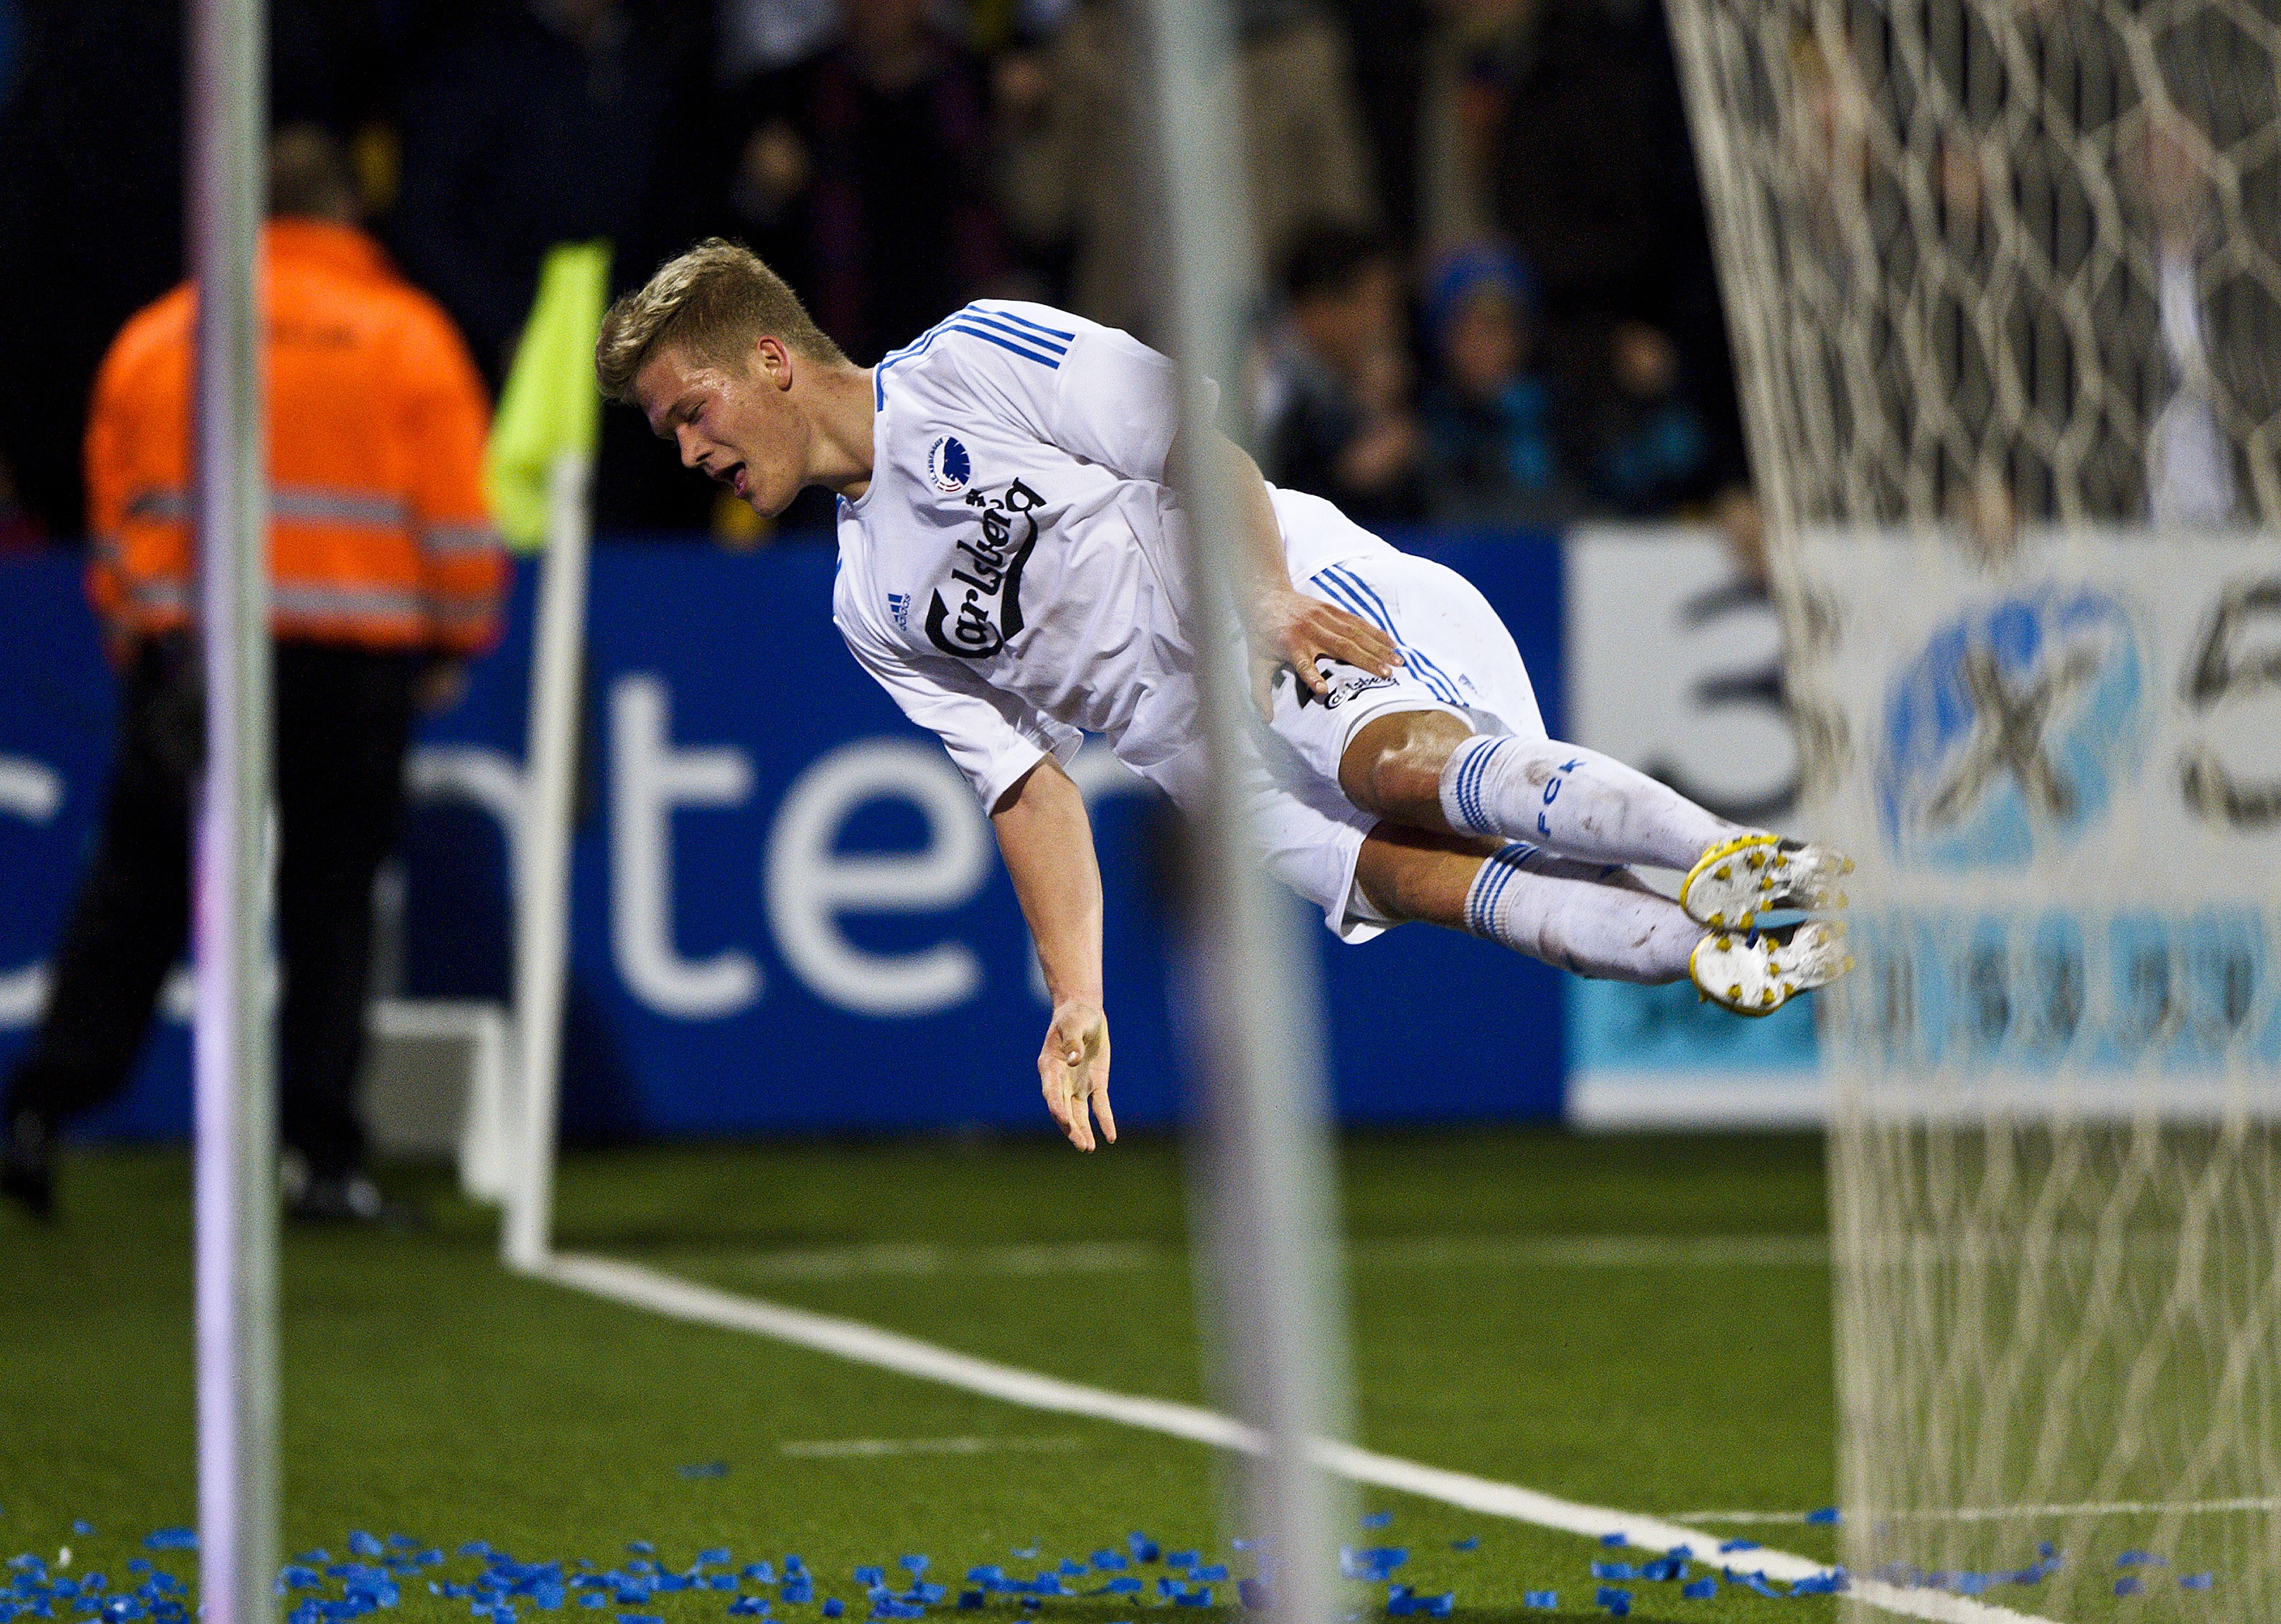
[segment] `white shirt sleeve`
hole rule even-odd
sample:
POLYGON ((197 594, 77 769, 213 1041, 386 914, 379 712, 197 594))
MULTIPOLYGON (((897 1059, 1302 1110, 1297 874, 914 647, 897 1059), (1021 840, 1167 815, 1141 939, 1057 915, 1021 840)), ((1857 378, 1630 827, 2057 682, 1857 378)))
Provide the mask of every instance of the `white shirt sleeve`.
POLYGON ((1129 479, 1162 482, 1179 424, 1179 377, 1174 362, 1125 332, 1042 305, 994 301, 970 307, 952 322, 963 339, 957 354, 970 383, 997 397, 1001 407, 1039 439, 1129 479))
POLYGON ((1066 766, 1083 744, 1083 732, 1047 717, 1019 697, 993 688, 966 664, 952 657, 914 655, 889 646, 843 616, 835 616, 844 638, 858 662, 885 688, 909 720, 938 735, 986 812, 1044 756, 1051 754, 1066 766))

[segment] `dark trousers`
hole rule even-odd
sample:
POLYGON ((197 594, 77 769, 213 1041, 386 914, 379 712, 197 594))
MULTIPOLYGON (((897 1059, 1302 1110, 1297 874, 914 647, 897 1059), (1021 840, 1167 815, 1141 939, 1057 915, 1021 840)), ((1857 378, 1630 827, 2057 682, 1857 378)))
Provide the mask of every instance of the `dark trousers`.
MULTIPOLYGON (((274 769, 279 840, 275 915, 284 979, 278 1034, 281 1137, 321 1178, 361 1167, 366 1148, 352 1096, 364 1047, 375 875, 396 838, 417 657, 333 645, 281 641, 274 646, 274 769)), ((121 1093, 145 1040, 162 982, 188 940, 192 798, 203 760, 203 693, 195 652, 179 640, 143 644, 126 680, 120 739, 97 854, 77 894, 54 962, 50 996, 38 1036, 5 1085, 4 1120, 28 1108, 57 1125, 121 1093)))

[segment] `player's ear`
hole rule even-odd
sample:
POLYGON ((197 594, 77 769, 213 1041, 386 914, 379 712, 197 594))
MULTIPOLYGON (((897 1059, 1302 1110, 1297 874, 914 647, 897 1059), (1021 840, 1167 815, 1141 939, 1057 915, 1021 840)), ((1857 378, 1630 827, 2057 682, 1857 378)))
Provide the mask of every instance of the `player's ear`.
POLYGON ((764 335, 755 339, 747 359, 747 371, 757 381, 764 381, 780 391, 790 388, 793 374, 793 359, 790 350, 779 338, 764 335))

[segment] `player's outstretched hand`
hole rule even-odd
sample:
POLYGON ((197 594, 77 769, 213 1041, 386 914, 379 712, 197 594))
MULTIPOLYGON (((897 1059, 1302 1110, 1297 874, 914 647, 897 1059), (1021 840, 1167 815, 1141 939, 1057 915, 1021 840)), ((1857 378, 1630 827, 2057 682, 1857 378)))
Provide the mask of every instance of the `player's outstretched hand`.
POLYGON ((1403 658, 1393 639, 1378 626, 1345 610, 1287 587, 1264 593, 1253 601, 1249 628, 1254 653, 1255 694, 1264 717, 1272 718, 1272 683, 1275 670, 1287 664, 1316 694, 1327 696, 1332 684, 1317 663, 1325 657, 1385 678, 1403 658))
POLYGON ((1088 1152, 1095 1148, 1093 1117, 1097 1117, 1102 1138, 1113 1144, 1117 1136, 1108 1091, 1111 1045, 1102 1006, 1084 999, 1070 999, 1056 1006, 1038 1061, 1044 1097, 1050 1113, 1076 1148, 1088 1152))

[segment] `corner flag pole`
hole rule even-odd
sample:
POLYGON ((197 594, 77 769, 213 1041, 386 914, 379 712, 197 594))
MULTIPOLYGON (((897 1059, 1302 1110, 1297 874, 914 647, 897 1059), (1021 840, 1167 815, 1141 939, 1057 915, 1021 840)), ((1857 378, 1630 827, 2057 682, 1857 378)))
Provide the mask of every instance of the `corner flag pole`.
POLYGON ((570 839, 575 800, 590 530, 589 487, 600 435, 600 405, 593 373, 593 352, 607 294, 611 248, 598 241, 555 245, 547 255, 485 451, 485 495, 501 530, 514 547, 541 552, 532 651, 523 800, 514 831, 514 1017, 517 1089, 509 1123, 509 1164, 501 1238, 503 1262, 523 1272, 539 1269, 549 1257, 563 1008, 568 955, 570 839))
POLYGON ((550 464, 547 545, 541 564, 532 662, 526 789, 519 841, 514 979, 515 1022, 520 1051, 519 1125, 514 1138, 514 1172, 503 1225, 503 1249, 507 1264, 528 1272, 545 1264, 550 1249, 562 1017, 568 955, 569 868, 590 528, 587 498, 592 465, 583 451, 558 451, 550 464))
POLYGON ((1249 1531, 1264 1541, 1267 1612, 1275 1624, 1328 1624, 1334 1615, 1336 1493, 1313 1460, 1318 1439, 1344 1435, 1349 1408, 1342 1298, 1334 1249, 1334 1201, 1311 947, 1300 938, 1290 901, 1265 878, 1242 797, 1254 718, 1233 596, 1249 572, 1228 468, 1206 449, 1215 443, 1213 377, 1226 379, 1240 418, 1243 327, 1248 315, 1251 250, 1227 10, 1223 0, 1148 0, 1156 128, 1163 173, 1175 350, 1182 367, 1179 484, 1188 515, 1188 560, 1214 793, 1201 842, 1204 994, 1211 1065, 1207 1245, 1223 1374, 1244 1418, 1264 1436, 1266 1454, 1249 1466, 1249 1531))
POLYGON ((205 698, 206 766, 198 799, 194 877, 196 1313, 201 1589, 208 1624, 251 1624, 268 1616, 278 1558, 276 1187, 272 1010, 268 994, 270 707, 266 474, 255 274, 263 201, 266 17, 264 0, 194 0, 189 45, 189 257, 198 288, 196 400, 197 527, 205 698))

